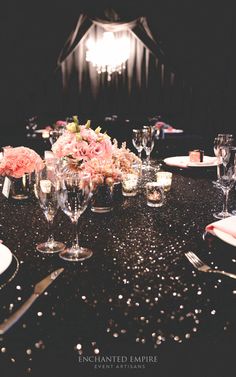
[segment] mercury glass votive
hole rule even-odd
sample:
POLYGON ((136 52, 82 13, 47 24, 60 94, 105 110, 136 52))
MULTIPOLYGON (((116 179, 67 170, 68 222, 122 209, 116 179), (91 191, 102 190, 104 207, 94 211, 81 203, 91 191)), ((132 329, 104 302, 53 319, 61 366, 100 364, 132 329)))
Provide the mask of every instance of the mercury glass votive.
POLYGON ((170 172, 157 172, 156 175, 156 180, 159 185, 163 186, 164 191, 166 192, 170 191, 171 186, 172 182, 172 173, 170 172))
POLYGON ((139 175, 134 173, 126 173, 128 174, 124 174, 122 178, 122 192, 123 196, 136 196, 138 189, 138 185, 139 175))
POLYGON ((148 182, 146 185, 146 191, 147 205, 151 207, 161 207, 164 203, 165 196, 164 191, 164 187, 157 182, 148 182))

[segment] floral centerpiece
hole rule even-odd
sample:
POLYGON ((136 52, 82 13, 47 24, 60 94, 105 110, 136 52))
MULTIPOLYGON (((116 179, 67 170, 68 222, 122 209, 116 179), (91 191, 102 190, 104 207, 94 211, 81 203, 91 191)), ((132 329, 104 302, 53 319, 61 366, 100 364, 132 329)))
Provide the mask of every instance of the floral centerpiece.
POLYGON ((72 169, 79 169, 90 173, 94 187, 94 189, 106 185, 112 187, 113 184, 121 181, 122 174, 131 170, 133 162, 141 162, 138 157, 127 148, 125 143, 123 143, 120 149, 116 140, 112 142, 110 137, 105 133, 101 132, 101 127, 97 127, 94 131, 91 127, 89 119, 85 125, 80 125, 77 117, 74 117, 74 121, 68 124, 65 131, 52 146, 52 150, 56 157, 66 159, 71 170, 72 169))
POLYGON ((17 178, 21 178, 27 173, 31 173, 36 170, 40 169, 43 163, 41 157, 33 150, 29 148, 21 146, 13 148, 9 146, 4 148, 3 157, 0 162, 0 175, 12 177, 17 178))
POLYGON ((122 172, 127 172, 131 169, 134 162, 141 162, 137 156, 126 147, 126 143, 123 143, 120 149, 116 140, 112 142, 110 137, 105 133, 101 133, 101 127, 97 127, 94 131, 90 126, 90 122, 89 119, 85 125, 79 125, 78 118, 74 116, 74 122, 68 124, 65 131, 52 146, 52 151, 57 158, 66 158, 69 164, 80 169, 87 171, 94 177, 99 176, 97 177, 112 178, 115 182, 120 181, 122 172))
POLYGON ((13 148, 9 146, 4 148, 3 157, 0 162, 0 176, 6 176, 5 183, 5 190, 8 193, 4 196, 8 196, 11 192, 11 196, 15 199, 24 199, 28 198, 29 190, 29 175, 33 172, 41 169, 43 165, 43 162, 40 156, 33 150, 29 148, 21 146, 13 148))

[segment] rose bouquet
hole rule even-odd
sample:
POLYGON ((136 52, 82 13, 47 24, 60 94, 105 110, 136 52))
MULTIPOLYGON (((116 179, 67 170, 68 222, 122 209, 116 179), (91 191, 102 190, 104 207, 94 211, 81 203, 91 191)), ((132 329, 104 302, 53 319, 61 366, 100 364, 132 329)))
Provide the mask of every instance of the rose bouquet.
POLYGON ((27 173, 31 173, 34 171, 40 170, 42 166, 43 162, 41 158, 35 151, 31 149, 26 147, 21 146, 19 147, 5 147, 4 150, 3 157, 0 163, 0 175, 12 177, 17 178, 21 178, 27 173))
POLYGON ((90 174, 94 194, 92 201, 92 211, 97 212, 108 212, 112 207, 112 200, 113 184, 121 182, 123 173, 131 172, 134 163, 141 163, 141 160, 127 148, 125 143, 119 148, 118 143, 115 139, 112 143, 110 138, 106 133, 102 133, 100 126, 93 130, 90 126, 90 120, 84 125, 80 125, 76 116, 73 121, 66 126, 66 130, 51 147, 54 155, 62 161, 62 172, 73 171, 85 172, 90 174))
POLYGON ((106 133, 102 133, 100 127, 97 127, 94 131, 90 126, 90 120, 84 125, 79 125, 77 117, 74 117, 74 122, 68 124, 65 131, 52 146, 52 150, 55 156, 59 158, 66 158, 70 169, 73 170, 80 169, 90 173, 94 184, 112 184, 120 181, 123 172, 129 172, 132 168, 133 163, 137 162, 141 163, 140 159, 126 147, 126 143, 122 143, 121 149, 118 147, 118 143, 115 139, 112 144, 110 137, 106 133))
POLYGON ((93 158, 104 159, 108 159, 112 157, 112 144, 109 136, 104 133, 101 133, 101 129, 102 128, 98 127, 94 130, 90 128, 90 120, 84 125, 79 125, 77 117, 74 117, 74 122, 70 123, 66 126, 66 131, 58 139, 52 146, 52 150, 56 157, 60 158, 65 157, 73 158, 81 163, 89 160, 93 158))

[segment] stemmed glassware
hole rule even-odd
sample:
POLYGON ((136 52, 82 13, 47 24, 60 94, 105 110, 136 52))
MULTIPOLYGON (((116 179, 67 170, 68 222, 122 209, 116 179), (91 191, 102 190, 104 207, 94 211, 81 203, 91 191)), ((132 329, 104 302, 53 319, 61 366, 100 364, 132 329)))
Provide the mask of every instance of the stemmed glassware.
POLYGON ((142 141, 143 134, 141 129, 133 129, 132 138, 132 142, 138 153, 138 156, 141 160, 141 153, 143 149, 143 139, 142 141))
POLYGON ((147 126, 149 127, 144 127, 142 131, 142 141, 143 147, 146 153, 147 158, 146 161, 146 167, 145 167, 148 171, 150 168, 150 155, 154 147, 154 133, 152 127, 147 126))
MULTIPOLYGON (((233 136, 232 134, 218 134, 214 141, 213 148, 214 146, 214 153, 217 158, 218 158, 217 173, 217 180, 219 179, 220 169, 221 156, 220 155, 220 148, 224 146, 232 146, 234 141, 233 136)), ((213 182, 216 184, 217 184, 217 182, 213 182)))
POLYGON ((56 213, 59 207, 58 201, 57 188, 57 179, 55 173, 54 167, 45 163, 42 169, 36 173, 36 182, 34 187, 35 189, 35 195, 39 201, 40 206, 42 209, 47 220, 49 229, 49 237, 47 241, 43 243, 38 244, 36 247, 37 250, 43 253, 50 254, 59 252, 64 250, 65 246, 62 242, 56 241, 55 242, 52 230, 53 221, 56 213))
POLYGON ((69 172, 67 171, 59 177, 59 191, 58 196, 59 200, 59 204, 64 213, 70 218, 73 225, 74 231, 74 240, 71 247, 66 249, 59 254, 60 257, 65 260, 74 262, 75 261, 82 261, 91 257, 93 253, 90 249, 84 248, 79 245, 77 227, 78 220, 87 207, 91 196, 91 186, 90 175, 85 173, 79 172, 69 172))
POLYGON ((225 145, 225 146, 220 147, 220 156, 221 162, 219 165, 218 173, 219 173, 218 177, 217 186, 222 189, 224 195, 223 208, 221 212, 213 215, 215 218, 220 219, 226 218, 233 215, 228 209, 228 198, 230 190, 232 189, 235 183, 236 177, 236 147, 230 146, 225 145))

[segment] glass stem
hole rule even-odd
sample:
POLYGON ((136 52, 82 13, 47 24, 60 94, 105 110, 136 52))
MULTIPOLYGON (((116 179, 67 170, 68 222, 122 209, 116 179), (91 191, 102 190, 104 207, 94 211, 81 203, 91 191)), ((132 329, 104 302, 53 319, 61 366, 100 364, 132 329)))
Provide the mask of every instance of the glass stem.
POLYGON ((74 239, 72 243, 72 248, 74 249, 78 249, 79 247, 78 233, 77 228, 78 221, 72 221, 73 226, 74 230, 74 239))
POLYGON ((53 227, 53 220, 54 219, 48 221, 48 230, 49 236, 47 242, 49 244, 53 244, 54 242, 53 227))
POLYGON ((224 196, 223 203, 223 208, 222 212, 224 213, 228 213, 228 201, 229 193, 229 189, 224 189, 223 192, 224 196))
POLYGON ((150 166, 150 154, 147 154, 147 166, 150 166))
POLYGON ((220 161, 218 161, 217 170, 217 180, 219 180, 220 176, 220 161))
POLYGON ((141 160, 141 151, 138 152, 138 156, 141 160))

